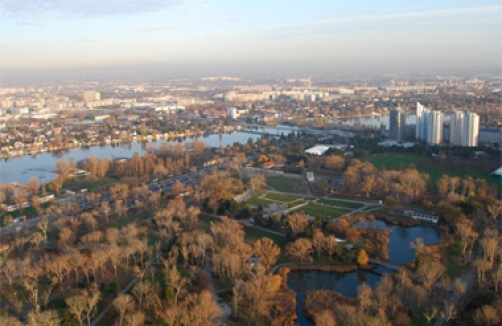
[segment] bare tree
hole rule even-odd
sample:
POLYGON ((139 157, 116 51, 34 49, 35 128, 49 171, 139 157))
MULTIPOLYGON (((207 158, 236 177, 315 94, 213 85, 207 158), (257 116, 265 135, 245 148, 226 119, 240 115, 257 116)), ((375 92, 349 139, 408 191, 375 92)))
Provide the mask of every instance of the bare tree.
POLYGON ((254 324, 259 324, 259 318, 268 317, 270 313, 270 308, 272 296, 270 289, 270 277, 262 271, 258 271, 257 273, 251 275, 251 278, 244 285, 242 300, 241 309, 245 311, 250 317, 249 321, 254 324))
POLYGON ((446 302, 443 310, 440 315, 441 315, 442 318, 447 322, 456 318, 457 314, 457 308, 455 304, 455 303, 450 302, 446 302))
POLYGON ((166 284, 171 287, 175 290, 174 295, 174 305, 177 305, 178 299, 178 297, 182 289, 188 282, 188 280, 181 275, 175 266, 171 266, 173 267, 166 269, 165 273, 166 275, 166 284))
POLYGON ((86 313, 86 317, 88 325, 89 326, 91 325, 91 318, 95 312, 96 309, 100 299, 100 292, 98 287, 97 284, 93 284, 90 291, 86 291, 85 294, 86 313))
POLYGON ((491 326, 500 325, 501 319, 500 314, 500 310, 490 305, 485 305, 480 308, 476 309, 476 310, 474 314, 474 321, 479 325, 491 326))
POLYGON ((57 311, 53 310, 47 310, 43 312, 39 312, 33 311, 28 314, 27 321, 27 325, 30 326, 59 326, 61 323, 61 319, 58 314, 57 311))
POLYGON ((336 326, 336 321, 332 312, 328 310, 323 310, 318 313, 316 313, 314 317, 315 325, 318 326, 336 326))
POLYGON ((126 294, 119 294, 115 300, 113 301, 113 305, 119 314, 119 321, 118 325, 121 326, 123 325, 125 315, 128 311, 132 311, 134 308, 134 301, 132 297, 130 295, 126 294))
POLYGON ((490 215, 495 222, 502 211, 502 205, 500 201, 498 201, 495 203, 487 206, 487 210, 490 214, 490 215))
POLYGON ((304 261, 308 261, 312 260, 311 253, 312 255, 312 243, 309 239, 301 238, 292 243, 289 243, 286 247, 286 254, 294 260, 298 260, 301 264, 304 261))
POLYGON ((85 312, 87 308, 87 305, 85 301, 85 295, 81 294, 76 296, 70 297, 65 300, 67 305, 68 305, 70 311, 75 317, 79 323, 80 326, 84 326, 85 312))
POLYGON ((142 306, 144 301, 148 300, 153 294, 154 293, 154 289, 151 283, 143 281, 138 283, 133 287, 132 293, 136 298, 140 306, 142 306))
POLYGON ((37 228, 43 233, 45 241, 47 241, 47 234, 49 227, 49 222, 47 217, 46 216, 42 216, 37 224, 37 228))
POLYGON ((276 261, 281 252, 280 248, 278 247, 272 239, 265 237, 258 240, 254 243, 254 251, 256 256, 260 257, 261 261, 267 272, 270 268, 276 261))
POLYGON ((37 178, 35 177, 31 177, 33 178, 30 178, 27 184, 27 188, 29 192, 33 195, 36 195, 38 192, 39 186, 39 182, 37 178))
POLYGON ((295 213, 288 215, 288 216, 285 220, 285 221, 289 226, 293 234, 297 234, 304 231, 307 226, 309 225, 309 221, 306 215, 302 213, 295 213))
POLYGON ((0 324, 4 326, 23 326, 23 323, 21 322, 16 318, 12 316, 8 316, 0 315, 0 324))
POLYGON ((429 308, 424 310, 423 315, 424 313, 424 316, 427 320, 428 324, 432 325, 431 322, 434 318, 438 315, 439 311, 438 307, 435 305, 433 305, 429 308))
POLYGON ((137 311, 130 313, 126 314, 125 318, 125 322, 126 326, 142 326, 144 325, 145 317, 145 313, 141 311, 137 311))
POLYGON ((250 182, 250 186, 253 191, 258 191, 262 189, 266 186, 266 179, 264 175, 262 174, 257 174, 255 177, 251 178, 250 182))

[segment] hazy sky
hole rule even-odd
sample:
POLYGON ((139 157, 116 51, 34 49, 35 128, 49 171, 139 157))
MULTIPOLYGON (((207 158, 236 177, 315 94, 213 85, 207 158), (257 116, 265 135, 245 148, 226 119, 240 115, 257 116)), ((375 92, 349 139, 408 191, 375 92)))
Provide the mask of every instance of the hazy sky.
POLYGON ((149 71, 185 70, 190 71, 204 70, 225 73, 235 70, 261 70, 295 71, 351 69, 382 69, 491 68, 500 70, 502 51, 502 6, 500 1, 430 0, 341 1, 335 0, 283 1, 267 0, 28 0, 0 0, 0 71, 5 78, 28 73, 58 73, 91 74, 101 71, 125 75, 149 71))

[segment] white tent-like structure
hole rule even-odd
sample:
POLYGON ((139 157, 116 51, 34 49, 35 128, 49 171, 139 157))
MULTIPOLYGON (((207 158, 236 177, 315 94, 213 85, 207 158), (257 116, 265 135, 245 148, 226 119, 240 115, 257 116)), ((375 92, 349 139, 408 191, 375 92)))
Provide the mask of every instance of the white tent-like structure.
POLYGON ((321 156, 322 155, 327 151, 328 151, 330 147, 321 145, 316 145, 316 146, 306 149, 304 152, 308 154, 321 156))

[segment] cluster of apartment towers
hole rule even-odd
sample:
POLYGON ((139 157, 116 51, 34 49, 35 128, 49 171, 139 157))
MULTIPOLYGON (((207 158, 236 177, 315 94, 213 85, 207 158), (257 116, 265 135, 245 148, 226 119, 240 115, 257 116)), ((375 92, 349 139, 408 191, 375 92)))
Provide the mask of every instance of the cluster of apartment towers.
MULTIPOLYGON (((476 113, 455 111, 450 115, 449 134, 449 144, 455 146, 465 146, 474 147, 478 146, 479 126, 479 117, 476 113)), ((432 110, 417 102, 416 109, 416 121, 415 138, 420 141, 424 141, 428 144, 441 144, 443 141, 443 128, 445 115, 443 112, 432 110)), ((406 112, 400 107, 392 110, 390 114, 390 138, 395 141, 400 142, 404 141, 406 126, 406 112)))

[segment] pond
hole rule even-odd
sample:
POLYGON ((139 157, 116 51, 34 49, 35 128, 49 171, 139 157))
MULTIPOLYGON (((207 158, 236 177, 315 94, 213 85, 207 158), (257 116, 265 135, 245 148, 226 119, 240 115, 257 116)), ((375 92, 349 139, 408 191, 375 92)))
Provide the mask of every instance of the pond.
MULTIPOLYGON (((297 323, 302 326, 314 325, 305 315, 303 309, 303 302, 306 296, 306 291, 319 290, 332 290, 342 294, 348 297, 356 297, 359 285, 365 283, 374 288, 378 283, 382 274, 393 272, 385 267, 380 266, 368 271, 362 270, 346 273, 334 273, 319 271, 303 270, 292 270, 288 275, 287 283, 288 287, 297 293, 297 323)), ((374 227, 383 228, 393 231, 389 237, 389 263, 395 265, 400 265, 412 261, 415 256, 415 249, 410 247, 410 243, 418 238, 423 238, 425 246, 440 242, 441 239, 436 227, 433 225, 420 225, 412 227, 406 227, 394 225, 390 225, 382 221, 374 221, 374 227)), ((358 228, 362 225, 356 225, 358 228)))

